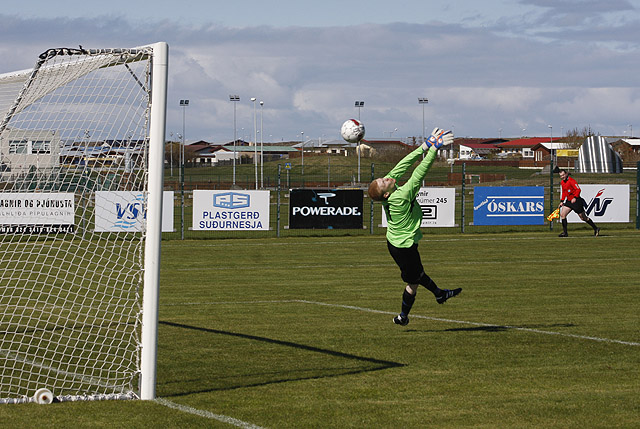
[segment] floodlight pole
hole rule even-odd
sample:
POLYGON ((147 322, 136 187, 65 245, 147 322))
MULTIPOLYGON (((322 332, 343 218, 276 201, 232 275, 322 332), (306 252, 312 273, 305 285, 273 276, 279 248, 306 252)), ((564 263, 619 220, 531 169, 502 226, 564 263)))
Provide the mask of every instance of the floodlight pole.
POLYGON ((553 160, 555 165, 557 163, 556 154, 554 148, 553 150, 552 133, 552 125, 548 125, 548 127, 550 130, 550 147, 551 157, 553 160))
POLYGON ((184 240, 184 184, 185 176, 184 172, 185 164, 185 153, 184 149, 185 143, 185 122, 186 108, 189 104, 189 99, 183 99, 185 100, 180 100, 180 104, 183 108, 183 120, 182 141, 180 151, 181 163, 180 167, 181 175, 181 239, 184 240))
POLYGON ((233 152, 233 173, 232 184, 235 189, 236 183, 236 151, 237 133, 236 116, 236 109, 237 103, 241 98, 237 95, 229 95, 229 101, 233 102, 234 108, 234 129, 233 152))
POLYGON ((257 98, 253 97, 250 99, 253 103, 254 111, 254 147, 254 158, 255 180, 255 188, 257 191, 258 187, 258 173, 257 164, 258 160, 257 151, 257 132, 256 109, 256 99, 257 98))
POLYGON ((364 101, 355 101, 355 107, 359 108, 358 109, 358 120, 360 120, 360 110, 363 106, 364 108, 364 101))
POLYGON ((263 148, 263 108, 264 102, 260 100, 261 111, 260 132, 260 139, 261 137, 260 146, 261 152, 260 156, 261 172, 261 189, 264 189, 264 168, 263 161, 264 163, 263 148))
POLYGON ((428 99, 423 97, 419 97, 418 100, 419 104, 423 105, 422 106, 422 141, 420 144, 425 141, 425 104, 428 104, 428 99))
MULTIPOLYGON (((424 97, 419 97, 418 99, 418 103, 422 105, 422 139, 420 143, 421 144, 426 141, 425 124, 425 105, 428 104, 428 98, 424 97)), ((423 188, 425 185, 425 181, 423 178, 422 183, 423 188)), ((422 157, 423 160, 425 156, 423 152, 422 157)))
MULTIPOLYGON (((358 176, 357 180, 359 184, 361 180, 361 159, 360 140, 358 140, 356 147, 357 151, 358 161, 358 176)), ((365 106, 364 105, 364 101, 355 101, 355 105, 358 109, 358 121, 360 121, 360 109, 365 106)))

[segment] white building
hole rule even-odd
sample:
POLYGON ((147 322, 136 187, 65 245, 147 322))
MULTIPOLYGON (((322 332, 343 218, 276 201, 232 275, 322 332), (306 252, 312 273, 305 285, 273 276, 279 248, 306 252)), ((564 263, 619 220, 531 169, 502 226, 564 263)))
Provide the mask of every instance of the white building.
POLYGON ((6 129, 0 137, 0 169, 2 172, 2 177, 25 173, 35 168, 39 170, 59 167, 60 163, 60 151, 61 143, 59 135, 56 131, 50 130, 36 130, 6 129))

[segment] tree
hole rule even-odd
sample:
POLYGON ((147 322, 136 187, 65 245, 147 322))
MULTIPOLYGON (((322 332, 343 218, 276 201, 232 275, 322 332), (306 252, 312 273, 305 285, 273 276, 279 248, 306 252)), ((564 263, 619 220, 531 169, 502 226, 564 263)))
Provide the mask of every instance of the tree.
POLYGON ((594 133, 590 126, 585 126, 580 131, 577 127, 572 130, 567 131, 566 135, 561 139, 567 143, 570 148, 577 149, 581 146, 585 139, 589 137, 594 135, 594 133))
POLYGON ((175 166, 179 166, 180 154, 180 143, 178 142, 169 141, 165 143, 165 161, 169 164, 175 166))

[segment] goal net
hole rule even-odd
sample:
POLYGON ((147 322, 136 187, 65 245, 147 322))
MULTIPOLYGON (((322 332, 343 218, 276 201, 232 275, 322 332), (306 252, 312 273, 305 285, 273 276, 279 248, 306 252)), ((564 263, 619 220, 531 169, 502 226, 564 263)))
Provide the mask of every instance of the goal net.
POLYGON ((36 391, 45 388, 52 392, 53 400, 150 399, 155 395, 155 363, 157 328, 157 302, 166 94, 167 46, 163 43, 129 49, 50 49, 40 55, 33 69, 0 75, 0 403, 37 402, 36 391))

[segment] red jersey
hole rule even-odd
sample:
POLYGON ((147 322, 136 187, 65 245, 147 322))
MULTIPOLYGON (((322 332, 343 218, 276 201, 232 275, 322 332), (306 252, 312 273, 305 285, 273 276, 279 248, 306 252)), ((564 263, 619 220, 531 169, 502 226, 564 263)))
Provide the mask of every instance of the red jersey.
POLYGON ((562 190, 561 199, 563 201, 570 201, 574 198, 580 197, 581 190, 579 186, 576 181, 572 177, 568 176, 566 180, 561 181, 561 186, 562 190))

